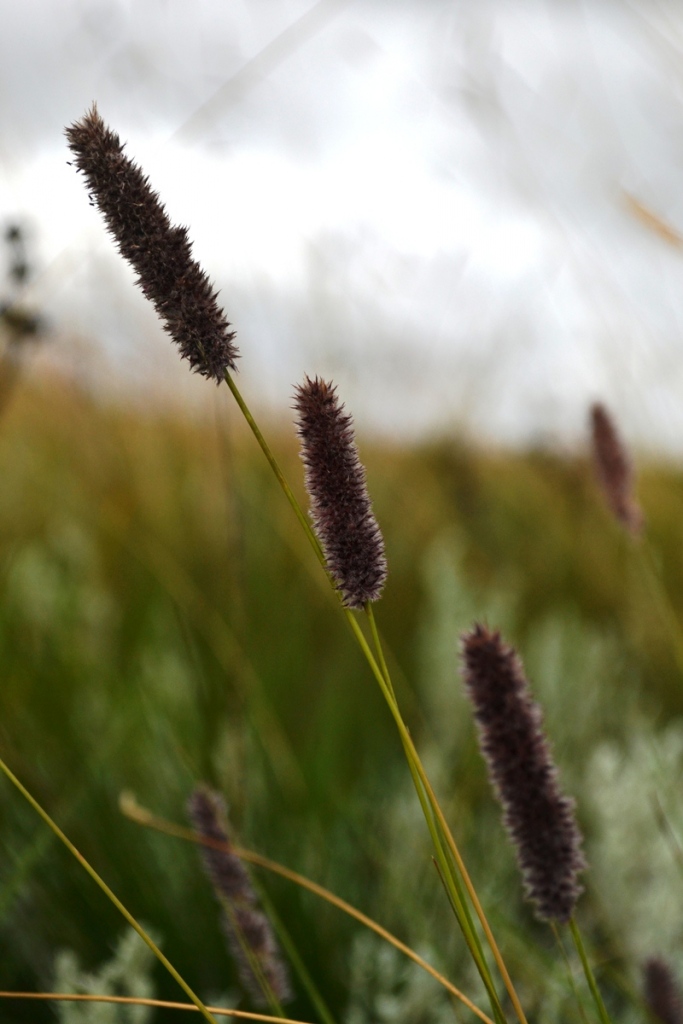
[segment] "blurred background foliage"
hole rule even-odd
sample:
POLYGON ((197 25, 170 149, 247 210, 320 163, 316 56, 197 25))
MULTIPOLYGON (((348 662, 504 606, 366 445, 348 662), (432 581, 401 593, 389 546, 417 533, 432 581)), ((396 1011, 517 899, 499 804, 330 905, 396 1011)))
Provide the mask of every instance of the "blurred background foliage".
MULTIPOLYGON (((212 897, 194 848, 131 823, 118 812, 119 794, 128 790, 156 813, 183 824, 185 802, 196 781, 205 780, 225 792, 240 840, 335 890, 422 950, 469 992, 478 991, 432 865, 425 830, 389 716, 301 533, 224 389, 216 392, 215 415, 202 421, 161 410, 106 405, 63 379, 19 386, 0 423, 0 665, 0 744, 9 763, 133 911, 160 935, 165 953, 205 996, 237 992, 212 897)), ((587 460, 538 450, 522 454, 482 448, 446 436, 414 447, 360 440, 376 510, 386 536, 391 577, 378 611, 405 710, 532 1014, 542 1020, 576 1019, 576 1006, 551 935, 532 921, 488 786, 457 671, 458 634, 479 617, 502 629, 524 656, 568 789, 577 796, 592 868, 581 909, 610 999, 621 1020, 639 1016, 623 989, 637 982, 638 959, 650 953, 681 954, 680 868, 670 830, 683 822, 675 792, 683 755, 683 688, 669 639, 632 546, 605 512, 587 460)), ((124 930, 117 914, 16 793, 0 786, 3 844, 0 877, 0 988, 52 988, 57 954, 69 949, 86 971, 101 968, 124 930)), ((279 880, 260 878, 339 1020, 431 1020, 451 1010, 433 985, 334 910, 279 880)), ((683 476, 678 469, 650 463, 641 467, 640 495, 671 603, 683 622, 683 476)), ((302 500, 301 471, 291 424, 272 420, 268 432, 302 500)), ((53 1020, 50 1008, 5 1003, 3 1021, 53 1020)), ((177 997, 170 979, 152 965, 153 986, 159 996, 177 997)), ((314 1012, 302 995, 289 1011, 306 1019, 314 1012)))

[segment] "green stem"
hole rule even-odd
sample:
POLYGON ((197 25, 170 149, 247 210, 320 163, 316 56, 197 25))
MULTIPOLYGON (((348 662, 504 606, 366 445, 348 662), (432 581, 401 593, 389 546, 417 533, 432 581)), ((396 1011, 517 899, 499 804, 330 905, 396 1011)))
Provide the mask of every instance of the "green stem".
POLYGON ((368 618, 376 654, 383 675, 391 694, 392 698, 396 701, 394 690, 386 661, 375 618, 373 608, 371 603, 367 602, 365 606, 365 611, 368 618))
MULTIPOLYGON (((401 735, 402 744, 417 795, 430 833, 437 857, 437 868, 453 911, 462 931, 466 943, 488 993, 494 1015, 499 1022, 505 1020, 504 1015, 483 950, 479 937, 476 931, 461 882, 445 852, 432 809, 410 750, 401 735)), ((401 717, 371 604, 366 602, 365 610, 370 624, 372 637, 385 686, 383 694, 393 710, 401 717)))
POLYGON ((588 1020, 581 996, 578 990, 571 963, 561 935, 558 927, 555 922, 550 922, 550 926, 552 930, 565 965, 568 980, 577 1003, 583 1024, 588 1024, 588 1020))
POLYGON ((584 974, 597 1009, 602 1024, 611 1024, 610 1018, 600 993, 591 967, 586 952, 580 932, 573 916, 569 922, 570 930, 583 968, 584 974))
POLYGON ((456 919, 461 929, 463 936, 488 994, 494 1016, 499 1024, 503 1024, 505 1016, 493 982, 490 969, 486 962, 479 937, 475 929, 460 879, 454 871, 444 849, 440 833, 416 768, 404 743, 404 749, 415 788, 436 854, 437 865, 456 919))
POLYGON ((252 415, 233 378, 226 369, 225 380, 257 442, 262 450, 301 526, 326 573, 327 569, 324 554, 316 536, 308 520, 290 487, 277 461, 252 415))
POLYGON ((49 815, 13 773, 0 757, 0 769, 48 826, 54 834, 66 847, 91 877, 172 976, 208 1022, 216 1024, 215 1019, 150 937, 90 864, 71 842, 49 815))
POLYGON ((474 944, 481 958, 481 962, 466 933, 463 924, 465 917, 472 928, 471 915, 465 901, 457 875, 454 874, 452 880, 461 896, 459 904, 454 898, 452 887, 449 878, 444 872, 439 859, 431 857, 454 915, 460 926, 482 981, 488 994, 496 1024, 506 1024, 506 1018, 495 989, 488 965, 484 961, 482 967, 483 953, 478 936, 474 933, 474 944))
POLYGON ((259 895, 262 905, 276 932, 278 938, 288 958, 324 1024, 338 1024, 311 976, 297 947, 268 896, 260 888, 259 895))

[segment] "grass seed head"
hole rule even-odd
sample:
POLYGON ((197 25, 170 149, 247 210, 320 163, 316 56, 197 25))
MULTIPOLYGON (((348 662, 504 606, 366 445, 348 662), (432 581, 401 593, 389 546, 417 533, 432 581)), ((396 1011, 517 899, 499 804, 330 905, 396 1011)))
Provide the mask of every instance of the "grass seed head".
POLYGON ((581 851, 582 837, 575 819, 574 801, 560 791, 550 748, 543 732, 541 708, 533 701, 521 662, 513 648, 504 643, 499 633, 479 624, 462 638, 463 669, 466 691, 473 705, 479 732, 480 746, 488 767, 489 776, 504 811, 504 823, 515 848, 527 895, 535 905, 537 915, 541 920, 569 921, 582 889, 577 880, 579 873, 587 867, 581 851))
POLYGON ((137 282, 145 295, 152 303, 166 330, 194 371, 219 383, 227 370, 236 370, 237 348, 233 342, 235 335, 218 303, 217 295, 207 275, 192 257, 192 248, 186 228, 172 225, 163 205, 141 169, 123 153, 124 147, 117 134, 108 128, 94 105, 83 118, 66 129, 66 136, 78 170, 83 173, 92 202, 100 211, 121 255, 129 262, 137 275, 137 282))
POLYGON ((653 1016, 664 1024, 683 1024, 683 1002, 677 982, 670 965, 661 957, 651 957, 645 963, 643 968, 644 984, 644 996, 646 1004, 653 1016))
POLYGON ((301 457, 305 467, 305 482, 310 501, 310 512, 314 528, 324 553, 328 569, 347 608, 362 608, 365 604, 379 599, 386 581, 387 569, 383 537, 373 512, 366 485, 365 471, 360 461, 355 443, 352 417, 345 413, 332 383, 306 377, 295 393, 295 408, 297 412, 297 432, 301 442, 301 457))
MULTIPOLYGON (((210 846, 202 846, 201 853, 206 872, 216 893, 231 903, 248 904, 252 905, 257 902, 248 872, 240 859, 234 854, 226 850, 210 846)), ((229 845, 226 821, 226 807, 220 795, 202 786, 195 789, 188 802, 188 815, 196 832, 204 838, 229 845)))
POLYGON ((638 536, 643 526, 643 515, 634 495, 634 474, 631 458, 617 430, 611 415, 602 403, 594 403, 590 411, 593 461, 597 478, 609 509, 620 524, 634 536, 638 536))
MULTIPOLYGON (((206 873, 223 908, 221 922, 242 983, 257 1006, 269 1006, 272 995, 280 1004, 292 998, 288 973, 269 920, 257 907, 258 900, 249 875, 241 860, 227 848, 223 849, 202 845, 201 851, 206 873)), ((203 785, 195 789, 188 802, 188 815, 196 832, 204 838, 230 846, 226 819, 226 808, 221 796, 203 785)))

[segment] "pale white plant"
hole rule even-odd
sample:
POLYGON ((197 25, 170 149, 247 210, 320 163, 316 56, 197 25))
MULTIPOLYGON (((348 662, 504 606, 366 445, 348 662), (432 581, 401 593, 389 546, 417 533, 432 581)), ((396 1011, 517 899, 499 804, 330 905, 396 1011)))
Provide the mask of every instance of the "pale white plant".
MULTIPOLYGON (((97 971, 89 972, 83 969, 75 953, 70 950, 63 950, 55 957, 55 975, 53 991, 57 993, 74 993, 125 996, 135 996, 143 998, 154 998, 155 990, 151 975, 156 962, 155 956, 132 928, 121 934, 110 960, 106 961, 97 971)), ((59 1021, 63 1024, 146 1024, 151 1020, 152 1008, 144 1006, 122 1005, 103 1003, 72 1003, 66 1001, 55 1003, 59 1021)))
POLYGON ((592 888, 601 904, 601 913, 630 963, 641 964, 646 957, 662 955, 672 964, 680 962, 683 951, 683 851, 680 845, 683 834, 683 806, 680 793, 680 780, 683 769, 683 725, 675 724, 660 732, 643 722, 639 730, 625 743, 605 742, 596 751, 589 765, 587 792, 595 819, 594 839, 589 849, 592 872, 592 888))
MULTIPOLYGON (((352 945, 349 960, 349 998, 344 1024, 402 1024, 409 1021, 413 1024, 453 1024, 453 1006, 447 993, 428 976, 394 949, 373 935, 364 932, 358 934, 352 945)), ((430 960, 430 951, 420 950, 421 955, 430 960)))

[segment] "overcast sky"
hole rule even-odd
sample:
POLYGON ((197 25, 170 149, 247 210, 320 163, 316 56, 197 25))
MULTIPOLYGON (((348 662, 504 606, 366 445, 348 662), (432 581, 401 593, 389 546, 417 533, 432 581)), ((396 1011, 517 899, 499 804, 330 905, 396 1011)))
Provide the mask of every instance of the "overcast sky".
POLYGON ((4 0, 0 52, 0 219, 27 218, 39 271, 30 299, 48 312, 56 346, 73 333, 120 368, 134 368, 134 379, 177 380, 174 357, 119 260, 67 159, 62 131, 94 101, 158 188, 173 220, 189 225, 196 253, 216 282, 242 348, 241 383, 284 409, 290 404, 291 386, 307 372, 333 375, 361 423, 391 432, 467 427, 479 434, 515 441, 576 438, 583 430, 587 403, 600 396, 615 409, 633 438, 683 455, 683 252, 674 233, 683 230, 683 5, 676 2, 607 0, 319 0, 196 0, 79 0, 4 0))

